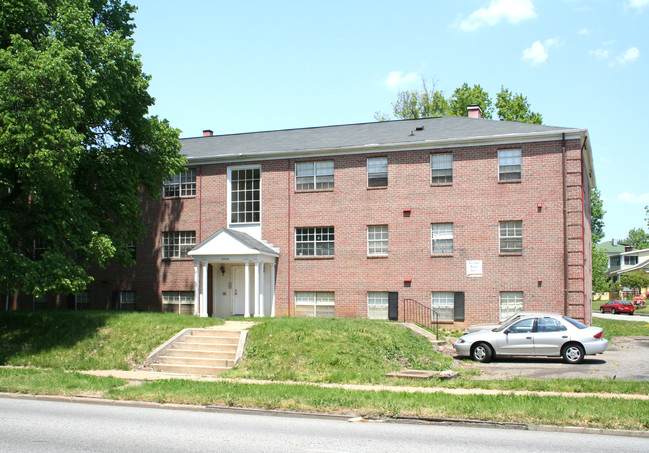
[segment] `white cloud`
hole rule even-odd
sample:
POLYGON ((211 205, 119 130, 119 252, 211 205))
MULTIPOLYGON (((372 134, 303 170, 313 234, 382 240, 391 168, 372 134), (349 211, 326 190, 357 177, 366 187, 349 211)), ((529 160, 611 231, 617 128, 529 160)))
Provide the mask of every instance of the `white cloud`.
POLYGON ((590 32, 587 28, 583 28, 579 30, 578 29, 578 34, 583 35, 589 35, 590 33, 590 32))
POLYGON ((596 49, 598 50, 590 51, 589 54, 594 56, 596 59, 601 60, 606 60, 609 58, 609 54, 608 50, 600 49, 596 49))
MULTIPOLYGON (((589 51, 589 55, 593 56, 599 60, 608 61, 608 65, 612 67, 617 65, 621 65, 633 62, 639 58, 640 52, 638 48, 633 46, 621 53, 616 57, 612 57, 610 51, 605 49, 600 49, 589 51)), ((613 41, 610 41, 603 44, 605 46, 609 45, 613 43, 613 41)))
POLYGON ((628 49, 618 56, 617 59, 618 63, 623 64, 629 63, 634 61, 639 57, 640 53, 638 48, 634 46, 628 49))
POLYGON ((649 203, 649 193, 638 195, 628 192, 624 192, 618 195, 617 200, 628 203, 638 203, 640 204, 649 203))
POLYGON ((420 74, 413 72, 404 75, 401 71, 391 71, 388 75, 385 81, 386 86, 391 89, 395 89, 410 85, 421 80, 420 74))
POLYGON ((640 10, 649 5, 649 0, 629 0, 628 4, 627 5, 628 7, 635 8, 640 10))
POLYGON ((540 64, 547 60, 548 56, 549 56, 548 51, 549 48, 556 45, 559 42, 555 39, 549 39, 542 42, 538 40, 533 43, 530 47, 524 50, 522 58, 525 60, 529 60, 533 66, 540 64))
POLYGON ((505 20, 510 23, 515 24, 527 19, 535 18, 537 15, 534 9, 533 1, 529 0, 491 0, 488 7, 479 9, 470 14, 468 18, 460 22, 459 27, 462 31, 474 31, 485 25, 492 26, 498 24, 501 20, 505 20))

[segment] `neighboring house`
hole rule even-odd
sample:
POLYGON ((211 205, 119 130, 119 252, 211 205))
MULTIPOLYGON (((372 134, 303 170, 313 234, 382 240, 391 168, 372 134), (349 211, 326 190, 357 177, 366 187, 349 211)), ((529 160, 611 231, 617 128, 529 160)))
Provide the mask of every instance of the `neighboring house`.
POLYGON ((472 108, 472 116, 393 121, 215 136, 206 130, 202 137, 182 139, 182 153, 188 157, 187 171, 164 183, 163 199, 143 204, 148 235, 137 248, 134 268, 113 268, 100 273, 76 306, 96 308, 129 308, 210 316, 322 316, 388 318, 390 310, 409 298, 436 309, 443 321, 459 325, 496 320, 519 310, 562 312, 589 323, 591 308, 590 190, 595 184, 588 130, 480 119, 480 111, 472 108))
POLYGON ((609 269, 608 274, 616 281, 619 276, 623 274, 639 270, 649 272, 649 249, 634 250, 631 246, 625 246, 623 252, 613 253, 609 254, 609 269))

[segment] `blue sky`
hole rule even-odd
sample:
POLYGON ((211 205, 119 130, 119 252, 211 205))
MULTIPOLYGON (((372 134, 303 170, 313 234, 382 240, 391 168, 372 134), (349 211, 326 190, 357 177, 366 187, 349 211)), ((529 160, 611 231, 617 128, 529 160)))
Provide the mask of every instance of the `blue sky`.
POLYGON ((592 144, 597 184, 604 198, 606 239, 626 237, 630 227, 646 227, 644 206, 649 204, 649 147, 644 133, 649 124, 649 30, 649 0, 580 0, 344 1, 279 1, 129 0, 139 8, 136 17, 135 50, 142 55, 144 71, 152 76, 149 92, 157 99, 151 113, 170 120, 171 125, 182 130, 181 137, 201 136, 203 128, 222 134, 374 121, 374 111, 390 112, 398 91, 420 89, 422 78, 448 96, 463 83, 480 84, 494 99, 501 86, 526 96, 533 110, 542 113, 544 125, 588 128, 592 144))

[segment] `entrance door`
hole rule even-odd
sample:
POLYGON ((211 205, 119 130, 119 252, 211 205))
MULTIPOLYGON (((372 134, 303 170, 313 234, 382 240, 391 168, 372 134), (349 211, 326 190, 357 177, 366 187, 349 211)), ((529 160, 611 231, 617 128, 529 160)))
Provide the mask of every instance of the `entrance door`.
POLYGON ((245 315, 245 271, 244 267, 233 267, 233 286, 232 290, 233 306, 233 315, 245 315))

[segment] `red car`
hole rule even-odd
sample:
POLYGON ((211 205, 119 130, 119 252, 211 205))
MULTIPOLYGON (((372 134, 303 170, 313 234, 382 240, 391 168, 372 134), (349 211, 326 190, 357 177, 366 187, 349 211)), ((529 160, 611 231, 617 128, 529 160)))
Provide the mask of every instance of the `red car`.
POLYGON ((635 308, 633 304, 625 300, 614 300, 606 303, 600 306, 600 312, 602 313, 609 312, 613 314, 620 313, 627 313, 630 315, 634 315, 635 308))

